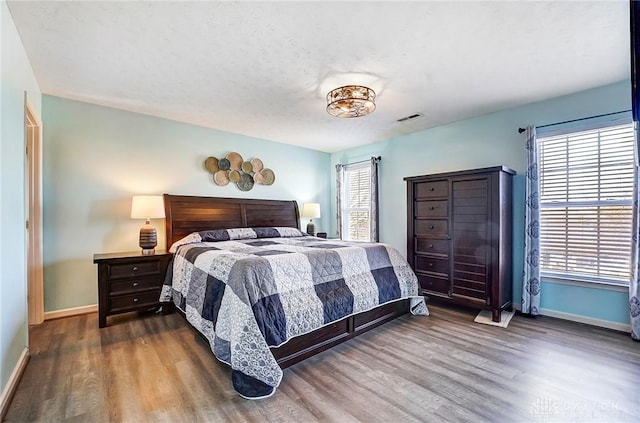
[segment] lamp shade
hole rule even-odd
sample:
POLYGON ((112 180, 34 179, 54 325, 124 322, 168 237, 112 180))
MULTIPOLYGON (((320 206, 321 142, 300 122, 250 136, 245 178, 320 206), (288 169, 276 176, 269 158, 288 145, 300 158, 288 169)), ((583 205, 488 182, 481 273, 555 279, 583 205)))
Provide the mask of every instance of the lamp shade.
POLYGON ((163 197, 158 195, 135 195, 132 197, 131 218, 138 218, 142 219, 155 218, 164 218, 165 216, 163 197))
POLYGON ((300 216, 307 218, 319 218, 321 217, 320 210, 320 204, 318 203, 305 203, 303 204, 302 215, 300 216))

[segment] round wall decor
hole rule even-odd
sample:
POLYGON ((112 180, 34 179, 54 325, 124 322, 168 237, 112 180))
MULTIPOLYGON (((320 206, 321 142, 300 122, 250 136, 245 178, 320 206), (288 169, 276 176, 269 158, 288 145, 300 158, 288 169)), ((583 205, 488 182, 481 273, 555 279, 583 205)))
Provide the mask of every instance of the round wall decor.
POLYGON ((261 159, 255 158, 245 161, 239 153, 235 152, 230 152, 223 158, 219 159, 210 155, 204 162, 205 169, 213 175, 213 179, 216 185, 224 186, 232 182, 242 191, 248 191, 252 189, 255 184, 268 186, 273 184, 275 180, 275 174, 271 169, 265 168, 261 159))

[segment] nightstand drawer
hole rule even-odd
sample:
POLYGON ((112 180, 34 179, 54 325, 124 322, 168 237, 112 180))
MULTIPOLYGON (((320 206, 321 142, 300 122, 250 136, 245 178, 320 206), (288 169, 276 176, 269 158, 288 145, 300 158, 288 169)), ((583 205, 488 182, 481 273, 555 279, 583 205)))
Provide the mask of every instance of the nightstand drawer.
POLYGON ((157 305, 159 301, 160 291, 161 290, 157 289, 156 290, 119 296, 110 298, 109 303, 110 301, 109 312, 122 311, 129 309, 136 309, 141 307, 157 305))
POLYGON ((120 264, 109 264, 109 279, 115 279, 130 278, 148 275, 158 275, 161 273, 160 260, 154 260, 150 261, 146 261, 134 263, 120 264))
POLYGON ((157 289, 161 288, 162 282, 158 276, 152 276, 150 277, 132 278, 114 281, 110 282, 110 296, 114 296, 124 294, 145 291, 152 289, 157 289))

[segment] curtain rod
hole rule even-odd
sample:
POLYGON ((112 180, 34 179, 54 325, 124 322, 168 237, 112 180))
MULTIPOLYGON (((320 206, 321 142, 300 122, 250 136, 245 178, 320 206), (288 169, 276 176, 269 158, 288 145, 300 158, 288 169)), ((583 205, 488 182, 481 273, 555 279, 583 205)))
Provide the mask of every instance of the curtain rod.
MULTIPOLYGON (((368 162, 372 159, 366 159, 368 160, 363 160, 355 162, 343 164, 342 166, 346 166, 356 164, 367 162, 368 162)), ((371 157, 375 159, 377 160, 375 161, 381 161, 381 156, 376 156, 378 157, 371 157)))
MULTIPOLYGON (((632 111, 630 110, 623 110, 621 111, 604 114, 588 117, 576 119, 560 122, 554 123, 538 126, 535 127, 537 128, 542 128, 557 125, 568 123, 576 122, 590 119, 609 116, 624 113, 632 111)), ((517 132, 522 133, 527 129, 523 128, 519 128, 517 132)))

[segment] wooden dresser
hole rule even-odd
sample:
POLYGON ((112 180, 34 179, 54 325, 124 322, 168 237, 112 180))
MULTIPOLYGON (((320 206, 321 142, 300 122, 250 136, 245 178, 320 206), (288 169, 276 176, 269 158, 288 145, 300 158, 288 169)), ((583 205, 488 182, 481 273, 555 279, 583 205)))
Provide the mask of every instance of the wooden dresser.
POLYGON ((163 251, 158 251, 152 255, 143 255, 139 252, 94 254, 94 263, 98 265, 99 326, 101 329, 107 325, 107 316, 133 311, 139 311, 159 307, 160 293, 168 265, 172 255, 163 251))
POLYGON ((516 172, 504 166, 403 178, 407 183, 407 258, 418 277, 422 294, 439 297, 452 302, 492 310, 492 320, 500 322, 501 310, 512 307, 512 177, 516 172))

